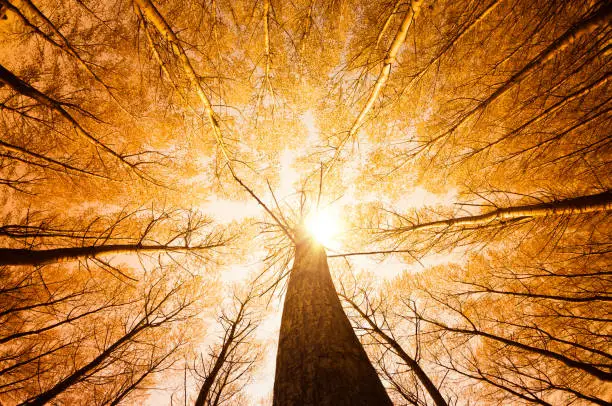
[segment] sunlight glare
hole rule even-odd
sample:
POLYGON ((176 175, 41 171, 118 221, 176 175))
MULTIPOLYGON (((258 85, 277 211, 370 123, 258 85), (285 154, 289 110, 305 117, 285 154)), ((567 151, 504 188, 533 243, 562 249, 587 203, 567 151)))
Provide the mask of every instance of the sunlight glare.
POLYGON ((305 224, 308 231, 314 239, 323 245, 328 247, 334 245, 335 241, 335 237, 340 233, 340 226, 337 213, 330 210, 319 210, 321 211, 311 213, 307 216, 305 224))

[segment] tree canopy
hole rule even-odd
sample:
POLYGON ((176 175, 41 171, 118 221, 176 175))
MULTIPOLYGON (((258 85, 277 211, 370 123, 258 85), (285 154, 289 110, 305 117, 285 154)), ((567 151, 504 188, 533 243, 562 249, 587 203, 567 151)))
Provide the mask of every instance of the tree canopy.
POLYGON ((612 355, 610 348, 612 161, 610 73, 612 4, 605 0, 375 0, 0 0, 0 404, 271 404, 279 315, 300 229, 309 224, 323 232, 329 268, 344 309, 392 401, 401 405, 536 404, 546 405, 607 404, 612 401, 612 355))

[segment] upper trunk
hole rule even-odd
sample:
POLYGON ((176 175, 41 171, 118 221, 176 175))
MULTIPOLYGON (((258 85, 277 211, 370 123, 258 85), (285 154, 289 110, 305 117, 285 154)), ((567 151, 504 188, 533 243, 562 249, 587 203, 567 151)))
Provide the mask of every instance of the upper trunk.
POLYGON ((297 244, 293 267, 289 279, 282 317, 276 366, 273 405, 278 406, 305 405, 388 405, 392 404, 377 374, 353 330, 342 308, 330 275, 325 250, 321 246, 311 240, 306 239, 297 244))
POLYGON ((612 191, 608 190, 598 194, 582 196, 555 201, 530 205, 516 206, 501 208, 479 215, 459 217, 408 226, 392 231, 412 231, 425 230, 435 228, 457 226, 484 226, 495 225, 499 222, 520 219, 551 216, 574 215, 596 212, 612 211, 612 191))
POLYGON ((0 248, 0 266, 9 265, 30 265, 37 266, 51 263, 75 261, 81 258, 91 258, 105 254, 116 254, 140 252, 166 252, 195 251, 208 248, 213 248, 218 245, 214 244, 206 246, 195 246, 191 247, 187 246, 150 245, 137 244, 115 244, 92 246, 58 248, 37 250, 13 248, 0 248))

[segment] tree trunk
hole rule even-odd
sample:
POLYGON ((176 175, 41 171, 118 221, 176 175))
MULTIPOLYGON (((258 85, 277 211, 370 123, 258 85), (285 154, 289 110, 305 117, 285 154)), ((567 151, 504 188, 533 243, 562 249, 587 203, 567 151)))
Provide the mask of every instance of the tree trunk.
POLYGON ((296 244, 294 263, 290 276, 283 310, 276 364, 273 406, 309 405, 326 406, 392 405, 390 400, 377 374, 353 330, 342 308, 330 275, 324 248, 310 239, 304 239, 296 244))
POLYGON ((11 265, 31 265, 35 266, 51 263, 75 261, 81 258, 90 258, 105 254, 116 254, 140 252, 184 252, 201 250, 215 247, 221 244, 215 244, 207 246, 197 246, 191 247, 179 246, 157 245, 125 244, 110 244, 106 245, 48 249, 42 250, 0 248, 0 266, 11 265))
POLYGON ((479 215, 459 217, 448 219, 413 225, 408 227, 403 227, 393 231, 399 231, 403 232, 425 230, 442 227, 463 226, 488 226, 503 221, 507 221, 528 218, 568 215, 575 215, 596 212, 612 211, 612 191, 608 190, 599 194, 583 196, 556 201, 529 205, 501 208, 479 215))
MULTIPOLYGON (((225 334, 223 343, 220 351, 209 374, 206 377, 199 391, 199 393, 194 406, 204 406, 207 400, 217 378, 233 349, 235 349, 234 342, 242 333, 237 331, 238 325, 242 322, 244 308, 245 304, 243 302, 235 319, 230 322, 229 331, 225 334)), ((221 393, 221 388, 218 392, 221 393)))

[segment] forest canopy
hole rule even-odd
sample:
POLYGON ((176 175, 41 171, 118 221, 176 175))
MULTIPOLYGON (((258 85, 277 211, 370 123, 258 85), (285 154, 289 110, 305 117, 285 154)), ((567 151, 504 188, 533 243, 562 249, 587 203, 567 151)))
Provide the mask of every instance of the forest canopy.
MULTIPOLYGON (((608 405, 612 400, 611 320, 612 280, 611 72, 612 5, 609 1, 523 0, 0 0, 0 405, 78 404, 83 405, 264 405, 281 403, 282 360, 294 361, 279 346, 282 308, 307 309, 317 292, 288 281, 313 264, 332 280, 324 294, 342 304, 341 311, 319 317, 349 317, 348 342, 355 334, 388 398, 396 405, 608 405), (309 238, 317 239, 319 263, 300 246, 309 238)), ((294 327, 296 340, 312 333, 294 327)))

